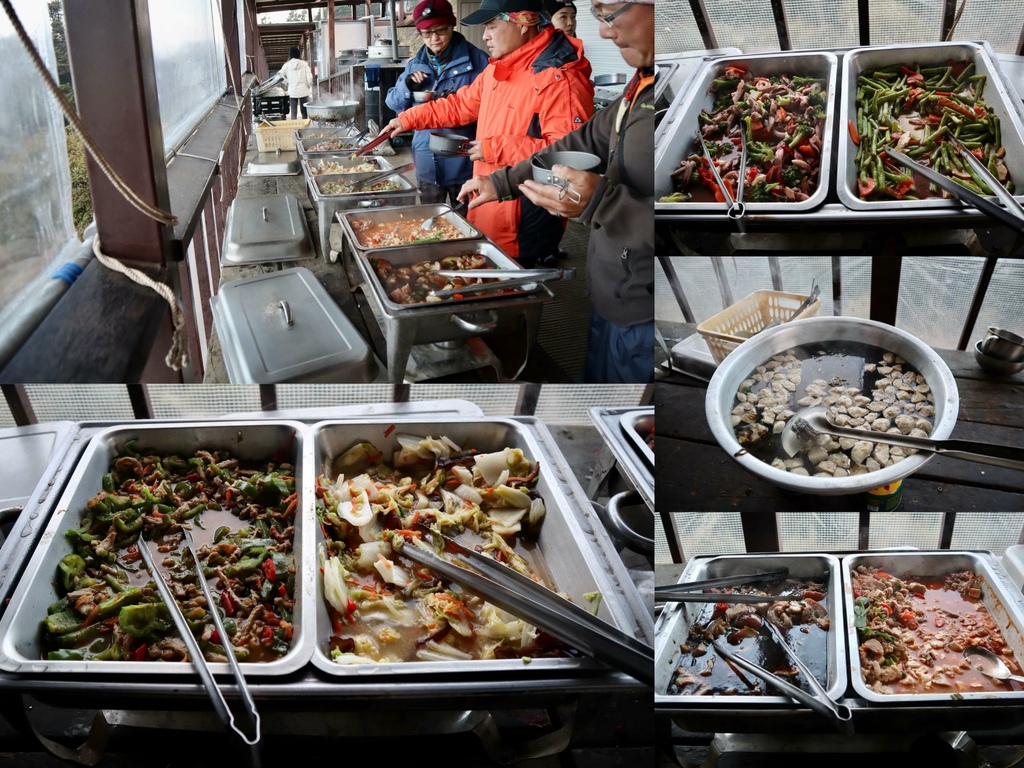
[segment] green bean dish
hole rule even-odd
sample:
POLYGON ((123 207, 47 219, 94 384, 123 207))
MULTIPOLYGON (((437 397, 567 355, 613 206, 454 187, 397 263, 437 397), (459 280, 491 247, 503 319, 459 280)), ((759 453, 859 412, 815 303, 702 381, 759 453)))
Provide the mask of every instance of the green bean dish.
POLYGON ((1002 143, 1000 120, 983 99, 987 76, 975 73, 975 63, 968 61, 950 61, 946 65, 931 67, 895 65, 862 73, 858 76, 856 96, 856 120, 848 123, 850 138, 856 146, 857 190, 860 198, 868 201, 921 199, 936 195, 949 198, 949 193, 930 185, 886 156, 887 148, 902 152, 920 164, 928 166, 977 194, 992 195, 992 191, 959 153, 950 139, 957 138, 1011 193, 1014 186, 1004 162, 1005 149, 1002 143))
POLYGON ((59 561, 55 584, 61 599, 49 607, 43 623, 44 658, 51 660, 186 661, 188 652, 145 564, 139 546, 150 546, 161 573, 171 578, 169 585, 207 661, 226 662, 225 647, 209 611, 220 610, 235 658, 247 662, 269 662, 287 655, 292 643, 295 577, 293 542, 297 498, 293 465, 276 462, 242 462, 225 451, 198 450, 189 458, 137 450, 133 440, 127 442, 102 478, 102 489, 88 502, 77 527, 65 533, 74 550, 59 561), (191 531, 203 572, 219 605, 209 606, 196 579, 196 568, 183 545, 185 527, 191 531))

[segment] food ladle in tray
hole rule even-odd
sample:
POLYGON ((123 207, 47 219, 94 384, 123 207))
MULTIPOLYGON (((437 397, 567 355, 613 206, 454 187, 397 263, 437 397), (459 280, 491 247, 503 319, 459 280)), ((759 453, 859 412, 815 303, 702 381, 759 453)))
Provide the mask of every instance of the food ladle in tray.
POLYGON ((1016 447, 961 440, 938 440, 907 435, 835 426, 829 421, 827 406, 812 406, 799 411, 788 420, 781 436, 783 449, 790 456, 811 445, 818 434, 824 434, 924 451, 950 457, 1012 469, 1024 470, 1024 449, 1016 447))
POLYGON ((978 646, 968 646, 963 653, 964 657, 970 659, 973 666, 984 675, 994 679, 1003 681, 1008 680, 1024 683, 1024 676, 1014 675, 1000 658, 986 648, 978 646))
POLYGON ((243 701, 247 732, 236 724, 234 713, 228 705, 179 606, 156 564, 147 542, 140 537, 137 546, 177 629, 189 652, 189 657, 204 686, 216 712, 224 724, 240 736, 247 745, 254 747, 259 743, 261 736, 260 716, 234 654, 228 635, 217 609, 217 605, 202 573, 202 567, 197 555, 190 534, 183 528, 185 547, 196 569, 196 579, 210 608, 209 612, 219 635, 237 689, 243 701))

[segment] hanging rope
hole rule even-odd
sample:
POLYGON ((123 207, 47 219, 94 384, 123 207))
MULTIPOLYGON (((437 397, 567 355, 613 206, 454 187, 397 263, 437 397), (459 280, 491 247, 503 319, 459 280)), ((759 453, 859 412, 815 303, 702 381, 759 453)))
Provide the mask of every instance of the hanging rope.
POLYGON ((952 24, 949 31, 945 37, 945 41, 951 41, 957 27, 966 8, 967 0, 962 0, 962 1, 956 13, 952 24))
POLYGON ((189 365, 187 331, 184 315, 178 305, 172 289, 166 284, 157 282, 141 271, 127 266, 102 252, 99 236, 95 235, 93 242, 93 252, 99 262, 107 268, 125 275, 135 283, 151 289, 165 299, 170 306, 174 328, 171 347, 165 358, 165 363, 174 370, 180 370, 189 365))

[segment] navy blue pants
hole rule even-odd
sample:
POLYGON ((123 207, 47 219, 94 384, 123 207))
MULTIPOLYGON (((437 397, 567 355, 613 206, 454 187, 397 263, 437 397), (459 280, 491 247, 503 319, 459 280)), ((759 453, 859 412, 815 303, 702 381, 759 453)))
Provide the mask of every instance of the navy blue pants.
POLYGON ((653 380, 654 357, 654 321, 629 326, 618 326, 607 321, 594 310, 591 315, 586 358, 582 375, 582 383, 646 383, 653 380))

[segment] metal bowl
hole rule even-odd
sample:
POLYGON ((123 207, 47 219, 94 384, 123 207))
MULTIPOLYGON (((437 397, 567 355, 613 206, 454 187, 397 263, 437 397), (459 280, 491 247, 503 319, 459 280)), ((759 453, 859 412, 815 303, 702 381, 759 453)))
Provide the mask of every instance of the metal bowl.
POLYGON ((925 377, 935 396, 935 415, 931 437, 938 440, 949 437, 957 418, 959 402, 958 391, 952 372, 935 351, 911 334, 882 323, 853 317, 823 317, 793 321, 766 331, 743 343, 725 358, 712 377, 706 396, 706 416, 713 434, 723 449, 745 468, 757 475, 782 487, 799 492, 824 495, 847 495, 876 488, 916 472, 933 456, 929 453, 918 453, 896 464, 873 472, 841 478, 805 477, 778 469, 745 452, 735 437, 730 418, 739 385, 753 370, 774 355, 803 344, 825 344, 830 341, 852 341, 874 345, 903 357, 925 377))
POLYGON ((602 159, 596 155, 590 153, 574 151, 556 151, 540 154, 532 161, 533 181, 544 184, 558 183, 551 181, 553 174, 551 169, 557 164, 566 166, 577 170, 590 171, 598 167, 602 159))
POLYGON ((469 150, 470 138, 463 135, 442 131, 432 131, 429 138, 428 146, 431 152, 441 154, 453 155, 458 154, 467 154, 469 150))
POLYGON ((426 103, 433 100, 436 96, 436 91, 428 90, 422 91, 413 91, 412 95, 414 103, 426 103))
POLYGON ((1024 338, 1012 332, 993 326, 988 326, 989 336, 982 341, 981 350, 986 355, 1004 361, 1014 363, 1024 362, 1024 338))
POLYGON ((354 119, 359 107, 359 101, 345 100, 344 101, 317 103, 318 104, 309 103, 305 105, 306 112, 309 118, 320 121, 341 121, 354 119))
POLYGON ((980 340, 975 344, 974 351, 974 356, 980 367, 987 372, 994 375, 1012 375, 1019 372, 1024 369, 1024 360, 1015 362, 1006 360, 988 355, 983 352, 984 342, 980 340))

